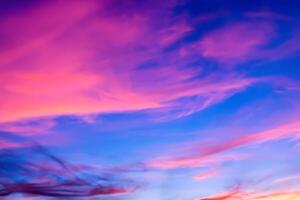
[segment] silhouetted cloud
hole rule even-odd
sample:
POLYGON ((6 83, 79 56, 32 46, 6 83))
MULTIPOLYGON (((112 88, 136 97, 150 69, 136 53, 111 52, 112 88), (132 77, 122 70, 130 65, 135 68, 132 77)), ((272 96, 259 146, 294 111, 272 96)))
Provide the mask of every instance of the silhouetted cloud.
POLYGON ((92 167, 67 164, 65 161, 51 154, 44 148, 38 145, 33 146, 20 149, 4 149, 0 150, 0 196, 9 196, 15 194, 19 194, 33 196, 44 196, 60 198, 69 197, 89 197, 101 195, 109 195, 124 194, 132 192, 135 190, 134 184, 130 181, 121 178, 119 174, 109 173, 102 173, 92 168, 92 167))

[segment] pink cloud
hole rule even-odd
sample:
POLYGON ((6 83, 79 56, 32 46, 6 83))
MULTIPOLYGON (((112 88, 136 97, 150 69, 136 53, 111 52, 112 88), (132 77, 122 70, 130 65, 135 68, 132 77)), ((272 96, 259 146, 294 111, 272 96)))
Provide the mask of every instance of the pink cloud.
POLYGON ((294 175, 292 176, 288 176, 279 178, 274 180, 274 183, 279 184, 286 184, 292 182, 299 181, 300 179, 300 175, 294 175))
POLYGON ((246 156, 237 154, 238 155, 232 154, 224 154, 226 155, 216 156, 201 156, 195 155, 172 159, 168 158, 163 158, 163 157, 152 160, 146 165, 151 168, 166 169, 187 168, 197 168, 202 166, 217 165, 223 162, 231 160, 239 160, 244 158, 246 156))
POLYGON ((235 197, 236 193, 231 193, 227 194, 223 195, 224 194, 208 197, 200 199, 202 200, 237 200, 241 198, 239 197, 235 197))
POLYGON ((14 121, 35 118, 64 115, 76 115, 80 116, 101 113, 143 110, 147 109, 170 110, 180 103, 177 99, 197 96, 198 100, 192 100, 187 104, 182 105, 176 116, 181 117, 206 108, 223 100, 231 95, 244 89, 257 81, 253 79, 247 79, 233 74, 221 75, 219 81, 215 82, 215 77, 196 78, 202 70, 184 70, 184 62, 171 55, 161 52, 163 48, 175 42, 191 30, 187 22, 181 19, 175 22, 158 26, 151 23, 152 16, 156 15, 155 11, 147 12, 133 12, 118 16, 111 16, 105 8, 106 3, 75 1, 71 3, 54 2, 38 5, 31 10, 25 11, 15 16, 3 18, 0 24, 1 29, 9 38, 5 48, 1 48, 1 63, 5 66, 1 69, 0 82, 1 97, 0 102, 0 122, 14 121), (138 69, 141 64, 154 58, 164 66, 154 70, 138 69), (95 15, 101 11, 101 15, 95 15))
POLYGON ((18 143, 2 139, 0 139, 0 150, 3 149, 7 149, 16 148, 23 147, 18 143))
POLYGON ((211 196, 205 197, 200 199, 203 200, 236 200, 244 198, 247 198, 246 194, 244 194, 241 190, 239 185, 232 187, 228 189, 228 191, 218 193, 211 196))
POLYGON ((200 173, 193 176, 194 179, 198 181, 201 181, 212 178, 218 175, 219 174, 219 170, 215 169, 204 173, 200 173))
MULTIPOLYGON (((201 198, 201 200, 237 200, 241 199, 246 200, 279 200, 298 199, 300 196, 299 190, 294 190, 287 187, 285 188, 287 189, 275 189, 277 188, 267 189, 265 188, 250 182, 246 183, 241 184, 237 184, 234 186, 232 186, 223 192, 220 192, 216 194, 201 198)), ((259 185, 260 180, 259 182, 257 182, 259 185)))
POLYGON ((300 193, 296 191, 294 192, 288 192, 282 191, 284 192, 278 192, 268 193, 264 194, 256 192, 252 193, 242 192, 237 191, 239 192, 229 192, 226 194, 219 194, 212 196, 203 198, 200 200, 237 200, 241 199, 250 200, 282 200, 297 199, 300 197, 300 193))
POLYGON ((17 14, 8 16, 0 21, 1 33, 5 36, 7 43, 6 45, 2 46, 0 63, 4 64, 8 62, 12 62, 32 50, 36 48, 44 45, 56 37, 58 37, 65 31, 81 20, 94 10, 96 6, 95 1, 88 1, 84 2, 80 1, 74 1, 70 4, 62 1, 51 1, 53 2, 44 3, 40 6, 36 6, 32 9, 27 11, 23 11, 17 14))
MULTIPOLYGON (((245 78, 234 73, 208 75, 202 78, 197 78, 202 74, 201 66, 196 69, 186 69, 187 60, 191 60, 190 53, 194 51, 189 49, 187 54, 181 55, 182 51, 170 54, 163 52, 164 48, 172 44, 193 30, 188 21, 182 15, 175 20, 167 20, 161 24, 152 22, 153 17, 163 10, 168 10, 173 3, 165 5, 158 10, 154 9, 130 12, 115 16, 107 11, 108 1, 94 1, 65 3, 61 1, 55 1, 37 5, 30 10, 21 12, 15 15, 5 16, 0 22, 1 34, 8 38, 0 50, 1 63, 0 88, 1 95, 0 104, 0 122, 16 121, 25 119, 64 115, 88 116, 99 113, 145 110, 151 109, 156 118, 176 118, 183 117, 202 110, 223 100, 255 83, 260 80, 245 78), (139 66, 150 60, 156 61, 161 64, 157 68, 147 69, 139 68, 139 66), (179 99, 188 99, 183 104, 179 99)), ((204 57, 216 59, 221 62, 239 62, 255 56, 259 47, 267 44, 274 31, 273 25, 266 22, 254 23, 247 22, 228 25, 207 34, 195 45, 204 57)), ((278 49, 286 49, 286 52, 295 52, 298 48, 291 43, 296 43, 296 38, 281 45, 278 49)), ((261 53, 266 57, 276 56, 280 51, 275 49, 261 53)))
POLYGON ((282 59, 294 55, 300 51, 300 48, 298 44, 300 40, 299 35, 299 27, 292 30, 288 39, 286 39, 276 46, 270 47, 266 46, 279 36, 275 22, 276 19, 280 19, 290 23, 294 20, 283 15, 266 11, 262 11, 260 12, 253 12, 245 13, 245 16, 251 18, 251 20, 238 22, 224 25, 224 26, 213 30, 205 35, 198 41, 192 45, 181 50, 183 54, 187 54, 193 51, 198 51, 203 57, 217 61, 217 62, 231 66, 251 60, 261 60, 266 61, 282 59), (256 18, 263 18, 259 22, 255 21, 256 18))
POLYGON ((300 192, 294 191, 296 192, 277 192, 269 194, 262 195, 258 195, 253 197, 247 198, 250 200, 285 200, 294 199, 296 200, 300 198, 300 192))
POLYGON ((51 132, 51 129, 55 127, 56 123, 54 120, 48 119, 39 119, 41 120, 29 121, 31 120, 25 121, 16 122, 4 123, 0 123, 0 131, 7 132, 24 136, 33 136, 42 134, 46 134, 51 132))
POLYGON ((37 143, 46 146, 64 146, 70 143, 74 139, 67 135, 63 134, 55 129, 57 123, 55 119, 45 118, 32 119, 17 121, 0 123, 0 132, 4 132, 12 136, 20 136, 21 141, 8 143, 4 146, 10 146, 15 148, 20 147, 28 147, 34 145, 37 143))
POLYGON ((300 131, 300 121, 296 121, 292 122, 267 130, 260 132, 245 135, 235 138, 231 140, 222 142, 223 143, 213 145, 193 144, 194 146, 190 148, 187 156, 169 158, 163 157, 154 159, 148 162, 148 166, 152 168, 166 169, 183 168, 193 168, 209 164, 210 163, 219 163, 223 162, 227 160, 239 159, 244 158, 237 155, 223 154, 227 151, 253 144, 257 144, 271 141, 289 137, 297 137, 300 131), (192 152, 197 152, 199 153, 190 154, 192 148, 192 152), (201 148, 198 147, 201 146, 201 148))
POLYGON ((273 24, 265 22, 255 23, 245 22, 240 23, 230 24, 216 30, 214 30, 203 37, 198 44, 199 45, 198 49, 203 57, 214 59, 219 62, 224 63, 234 64, 245 61, 256 56, 256 54, 259 48, 268 43, 274 34, 274 28, 273 24))
POLYGON ((175 42, 179 39, 186 35, 188 33, 192 31, 193 29, 185 22, 180 22, 174 25, 173 25, 166 29, 161 31, 161 40, 160 42, 162 46, 166 46, 171 44, 175 42))

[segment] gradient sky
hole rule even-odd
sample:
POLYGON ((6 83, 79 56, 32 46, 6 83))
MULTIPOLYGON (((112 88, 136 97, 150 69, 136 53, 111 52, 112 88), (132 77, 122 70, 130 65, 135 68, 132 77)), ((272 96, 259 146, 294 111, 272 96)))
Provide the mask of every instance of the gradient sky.
POLYGON ((87 165, 102 169, 114 169, 137 185, 137 189, 111 198, 131 200, 201 200, 205 199, 292 200, 300 199, 300 14, 300 0, 266 0, 257 1, 243 0, 171 0, 167 1, 153 0, 140 1, 128 0, 26 0, 1 0, 0 8, 0 149, 23 149, 32 141, 37 142, 68 162, 87 165))

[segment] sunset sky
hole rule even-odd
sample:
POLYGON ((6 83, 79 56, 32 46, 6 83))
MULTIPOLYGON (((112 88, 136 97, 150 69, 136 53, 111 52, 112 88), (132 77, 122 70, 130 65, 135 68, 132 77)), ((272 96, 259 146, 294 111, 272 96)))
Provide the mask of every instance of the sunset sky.
MULTIPOLYGON (((300 200, 300 0, 268 0, 144 0, 1 0, 0 8, 0 150, 23 150, 30 147, 32 142, 40 144, 54 154, 69 163, 88 166, 94 169, 112 171, 135 187, 121 194, 106 195, 104 199, 131 200, 228 200, 300 200)), ((16 195, 12 198, 27 200, 38 199, 48 199, 48 197, 16 195)), ((30 153, 26 158, 31 159, 30 153)))

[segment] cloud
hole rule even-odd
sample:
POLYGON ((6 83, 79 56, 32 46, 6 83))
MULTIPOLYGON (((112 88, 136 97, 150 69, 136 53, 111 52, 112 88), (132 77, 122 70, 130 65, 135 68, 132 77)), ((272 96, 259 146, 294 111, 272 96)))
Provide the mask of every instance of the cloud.
POLYGON ((241 199, 250 200, 288 200, 297 199, 300 197, 300 193, 296 191, 297 192, 277 192, 266 194, 251 194, 239 192, 233 192, 223 195, 218 195, 200 199, 201 200, 237 200, 241 199))
POLYGON ((217 62, 229 64, 235 64, 249 60, 255 58, 258 50, 262 47, 270 42, 274 34, 275 28, 272 23, 262 22, 257 23, 251 22, 240 22, 238 23, 233 23, 212 31, 203 37, 198 43, 198 48, 202 56, 212 59, 216 60, 217 62))
POLYGON ((255 83, 255 79, 245 78, 232 73, 224 75, 216 73, 212 76, 199 77, 201 73, 200 66, 188 69, 188 58, 178 56, 176 52, 170 53, 163 51, 166 47, 174 43, 191 31, 192 29, 185 18, 173 19, 169 13, 170 5, 156 9, 149 8, 133 9, 131 13, 119 6, 118 14, 112 15, 108 10, 111 5, 105 1, 101 3, 93 1, 84 2, 78 1, 67 3, 54 1, 37 5, 26 11, 16 14, 3 17, 0 23, 1 33, 8 37, 5 46, 1 47, 1 61, 0 90, 1 94, 0 107, 0 122, 5 122, 65 115, 76 115, 80 116, 101 113, 133 111, 152 109, 162 111, 182 107, 175 112, 177 117, 185 116, 203 109, 222 101, 233 94, 242 90, 255 83), (166 16, 166 21, 154 23, 153 17, 163 12, 166 16), (159 64, 150 70, 140 66, 150 61, 159 64))
POLYGON ((289 176, 278 178, 275 180, 274 179, 274 183, 279 184, 285 184, 291 182, 299 181, 300 179, 300 175, 292 175, 294 176, 289 176))
POLYGON ((64 33, 69 28, 76 24, 94 10, 96 6, 95 1, 88 1, 84 2, 80 1, 73 1, 71 5, 62 1, 51 1, 53 2, 43 3, 32 6, 32 8, 28 10, 22 10, 21 12, 6 16, 0 21, 1 33, 6 39, 4 44, 1 48, 0 55, 1 55, 0 64, 6 64, 12 62, 27 54, 31 51, 37 48, 45 45, 50 41, 64 33))
POLYGON ((200 173, 193 176, 194 179, 198 181, 202 181, 213 177, 217 176, 219 172, 219 170, 215 169, 210 171, 209 171, 205 173, 200 173))
POLYGON ((118 178, 115 178, 113 172, 109 173, 101 173, 92 168, 67 164, 68 163, 49 153, 47 150, 40 146, 35 145, 35 146, 21 150, 17 149, 4 150, 0 150, 0 164, 5 167, 0 169, 0 196, 5 197, 10 197, 16 194, 37 197, 52 197, 65 199, 71 197, 88 197, 112 195, 124 195, 133 192, 135 188, 133 183, 120 178, 120 173, 118 178))
POLYGON ((279 200, 298 199, 300 196, 300 194, 298 190, 284 189, 276 189, 272 188, 272 189, 261 188, 257 185, 250 182, 246 183, 245 181, 244 183, 240 183, 230 187, 226 191, 222 192, 212 195, 205 197, 199 199, 202 200, 236 200, 240 199, 247 200, 276 200, 281 199, 279 200))
POLYGON ((270 194, 263 195, 251 198, 248 199, 250 200, 284 200, 295 199, 295 200, 299 198, 300 196, 300 192, 296 192, 298 191, 294 192, 282 192, 270 194))
POLYGON ((163 157, 152 160, 148 162, 148 166, 152 168, 164 169, 185 168, 192 168, 202 166, 212 162, 213 163, 220 163, 225 161, 223 160, 241 159, 241 156, 237 155, 223 154, 230 150, 253 144, 257 144, 290 137, 298 137, 300 130, 300 121, 296 120, 268 130, 267 130, 250 134, 243 135, 221 143, 217 144, 204 144, 200 143, 190 148, 187 156, 171 158, 167 158, 163 157), (198 153, 190 154, 192 148, 192 152, 196 152, 198 153))
POLYGON ((0 123, 0 131, 6 132, 23 136, 32 136, 44 134, 51 133, 51 129, 55 127, 56 123, 55 120, 51 119, 41 119, 37 120, 31 120, 15 122, 5 123, 0 123))
POLYGON ((187 168, 198 168, 203 166, 216 165, 228 161, 244 159, 244 155, 226 154, 225 155, 217 156, 204 156, 194 155, 178 158, 167 158, 163 157, 152 160, 146 164, 148 167, 156 169, 166 169, 187 168))
POLYGON ((299 42, 299 26, 295 26, 289 33, 289 38, 282 37, 282 33, 278 31, 280 27, 275 23, 277 19, 284 20, 284 23, 289 24, 294 23, 294 19, 283 15, 266 11, 259 12, 249 12, 244 14, 249 19, 242 21, 227 23, 221 27, 214 29, 206 34, 192 45, 184 48, 189 52, 192 49, 199 52, 205 58, 227 66, 235 66, 238 64, 253 60, 257 60, 265 62, 268 62, 276 60, 283 59, 296 54, 300 51, 299 42), (259 23, 257 20, 259 18, 259 23))
POLYGON ((17 148, 22 147, 20 144, 15 142, 2 139, 0 139, 0 150, 2 149, 6 149, 17 148))

